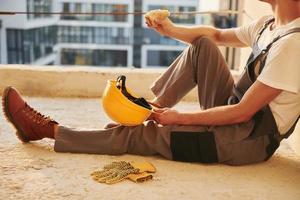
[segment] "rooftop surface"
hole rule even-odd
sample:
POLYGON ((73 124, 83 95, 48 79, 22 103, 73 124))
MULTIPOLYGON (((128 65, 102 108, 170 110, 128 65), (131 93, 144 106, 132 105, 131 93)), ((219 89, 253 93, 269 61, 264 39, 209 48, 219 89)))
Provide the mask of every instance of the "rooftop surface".
MULTIPOLYGON (((234 167, 222 165, 208 165, 176 162, 166 160, 160 157, 145 157, 129 155, 117 156, 58 153, 53 152, 53 141, 45 139, 41 141, 23 144, 16 138, 13 128, 5 121, 3 114, 0 114, 0 199, 127 199, 202 199, 279 199, 296 200, 300 199, 300 157, 296 155, 286 142, 283 143, 272 159, 264 163, 238 167, 234 167), (92 180, 90 173, 106 164, 116 160, 137 161, 147 160, 154 164, 157 169, 153 180, 139 184, 127 181, 113 185, 100 184, 92 180)), ((64 125, 80 128, 97 129, 103 127, 109 120, 104 114, 100 104, 100 99, 58 98, 39 98, 25 97, 33 107, 64 125)), ((176 108, 191 110, 199 106, 195 103, 182 103, 176 108)))

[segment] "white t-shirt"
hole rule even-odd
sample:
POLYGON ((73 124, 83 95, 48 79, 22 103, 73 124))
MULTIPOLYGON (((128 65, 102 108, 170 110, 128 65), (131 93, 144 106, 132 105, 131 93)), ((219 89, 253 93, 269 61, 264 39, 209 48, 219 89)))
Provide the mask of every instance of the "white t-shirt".
MULTIPOLYGON (((286 36, 275 42, 269 52, 264 69, 258 77, 257 80, 271 87, 283 90, 281 94, 271 101, 269 105, 275 119, 280 134, 286 133, 296 121, 300 113, 300 33, 297 32, 286 36)), ((240 27, 235 29, 235 33, 239 40, 248 46, 252 47, 257 37, 259 31, 267 19, 271 19, 271 16, 265 16, 255 21, 248 25, 240 27)), ((298 18, 293 21, 283 26, 270 30, 270 26, 266 28, 258 42, 259 49, 264 49, 276 37, 287 30, 293 28, 300 27, 300 18, 298 18)))

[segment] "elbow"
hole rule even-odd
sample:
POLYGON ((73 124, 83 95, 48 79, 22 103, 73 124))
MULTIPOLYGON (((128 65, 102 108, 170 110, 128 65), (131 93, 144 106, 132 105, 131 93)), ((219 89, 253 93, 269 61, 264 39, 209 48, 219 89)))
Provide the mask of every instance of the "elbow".
POLYGON ((216 29, 216 30, 213 36, 213 39, 215 42, 216 43, 219 45, 223 44, 222 43, 222 39, 221 35, 222 35, 220 30, 216 29))
POLYGON ((235 122, 236 123, 240 123, 247 122, 251 120, 254 114, 250 109, 245 108, 241 105, 237 104, 236 107, 237 114, 236 117, 237 115, 235 122))
POLYGON ((240 117, 239 115, 238 122, 239 123, 247 122, 251 120, 253 115, 251 115, 246 113, 242 113, 240 117))
POLYGON ((193 37, 187 38, 186 42, 193 44, 201 38, 207 38, 209 39, 218 45, 218 44, 222 43, 222 34, 220 30, 218 29, 216 29, 212 27, 213 28, 210 28, 207 32, 200 35, 195 35, 195 37, 193 37), (189 41, 187 40, 189 39, 189 41))

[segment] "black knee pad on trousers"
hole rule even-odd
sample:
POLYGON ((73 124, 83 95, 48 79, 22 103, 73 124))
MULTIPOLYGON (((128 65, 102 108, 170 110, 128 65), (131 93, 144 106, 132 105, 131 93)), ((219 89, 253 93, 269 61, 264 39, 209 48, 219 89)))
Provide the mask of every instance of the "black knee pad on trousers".
POLYGON ((211 132, 171 132, 171 148, 173 160, 177 161, 194 162, 209 163, 213 163, 218 162, 218 158, 217 153, 215 139, 214 134, 211 132))

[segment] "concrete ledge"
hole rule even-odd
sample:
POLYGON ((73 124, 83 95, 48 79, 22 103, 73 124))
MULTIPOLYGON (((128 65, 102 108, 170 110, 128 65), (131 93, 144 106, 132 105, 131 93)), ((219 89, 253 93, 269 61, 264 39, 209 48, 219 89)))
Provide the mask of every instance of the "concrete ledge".
MULTIPOLYGON (((57 97, 79 97, 90 98, 101 97, 106 84, 106 81, 110 79, 115 79, 118 75, 125 74, 128 78, 128 86, 138 95, 149 99, 153 97, 153 95, 149 88, 153 81, 158 78, 161 73, 165 70, 160 68, 154 69, 117 68, 76 67, 66 67, 44 66, 43 67, 37 66, 15 65, 0 65, 0 94, 6 86, 10 85, 16 87, 23 95, 32 96, 57 97)), ((300 126, 299 122, 295 133, 289 138, 289 142, 292 148, 300 155, 300 126)), ((192 101, 197 101, 198 98, 196 89, 193 89, 183 100, 192 101)), ((238 78, 238 72, 233 71, 234 78, 238 78)))
POLYGON ((56 67, 50 66, 46 67, 19 65, 0 65, 0 80, 1 78, 0 86, 1 92, 5 86, 11 85, 14 86, 20 90, 24 94, 30 96, 62 97, 101 97, 106 84, 106 81, 110 79, 116 79, 117 76, 123 74, 128 77, 128 86, 139 95, 143 96, 147 98, 151 98, 152 94, 149 89, 149 87, 154 80, 163 72, 163 69, 148 69, 120 68, 106 68, 84 67, 56 67))
MULTIPOLYGON (((0 88, 1 93, 5 87, 9 85, 13 86, 19 89, 24 95, 33 96, 58 97, 86 97, 88 98, 101 97, 106 84, 106 81, 110 79, 116 79, 117 76, 122 74, 126 75, 128 79, 127 84, 137 95, 152 99, 153 95, 149 88, 153 81, 159 77, 159 75, 166 69, 146 69, 124 68, 106 68, 84 67, 59 67, 49 66, 45 67, 20 65, 0 65, 0 88)), ((187 100, 197 100, 197 95, 195 89, 184 99, 187 100)))
MULTIPOLYGON (((85 67, 66 67, 44 66, 11 65, 0 65, 0 80, 1 78, 0 87, 1 93, 6 86, 10 85, 19 89, 24 95, 33 96, 58 97, 86 97, 88 98, 101 97, 106 84, 106 81, 110 79, 116 79, 117 75, 125 74, 128 78, 127 84, 137 95, 152 99, 153 95, 149 88, 153 81, 155 81, 165 69, 160 68, 150 69, 120 68, 107 68, 85 67)), ((183 100, 194 101, 198 100, 196 89, 193 89, 183 100)), ((237 77, 237 73, 233 72, 234 76, 237 77)))

